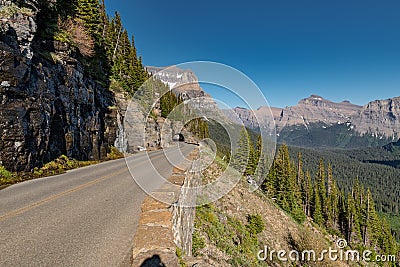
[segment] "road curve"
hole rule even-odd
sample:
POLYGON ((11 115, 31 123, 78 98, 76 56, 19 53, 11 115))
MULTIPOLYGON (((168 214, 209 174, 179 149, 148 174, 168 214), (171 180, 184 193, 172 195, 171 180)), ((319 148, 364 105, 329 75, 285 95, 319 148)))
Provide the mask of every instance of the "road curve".
MULTIPOLYGON (((0 266, 129 266, 133 235, 137 226, 140 213, 140 206, 144 198, 145 194, 132 178, 124 159, 120 159, 73 170, 61 175, 33 180, 14 185, 0 191, 0 266)), ((162 182, 153 180, 155 169, 165 177, 169 176, 173 170, 170 161, 175 163, 182 162, 194 147, 183 143, 180 150, 176 147, 154 152, 137 154, 127 159, 133 175, 142 178, 141 183, 146 182, 146 188, 157 189, 162 182), (151 168, 146 160, 148 155, 156 168, 151 168)))

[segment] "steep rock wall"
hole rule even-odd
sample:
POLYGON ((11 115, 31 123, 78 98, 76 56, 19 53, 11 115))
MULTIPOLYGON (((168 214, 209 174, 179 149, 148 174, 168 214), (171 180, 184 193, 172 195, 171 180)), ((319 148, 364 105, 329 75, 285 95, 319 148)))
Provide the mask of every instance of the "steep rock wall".
MULTIPOLYGON (((104 158, 110 146, 114 144, 118 130, 117 110, 110 108, 116 105, 113 93, 97 82, 92 79, 85 73, 84 68, 77 58, 77 51, 66 45, 55 41, 41 40, 36 39, 37 26, 36 22, 37 10, 41 7, 34 1, 24 1, 31 4, 30 12, 18 12, 0 20, 0 163, 10 170, 16 171, 29 170, 55 158, 62 154, 83 160, 104 158)), ((11 5, 11 1, 2 1, 2 5, 11 5)))

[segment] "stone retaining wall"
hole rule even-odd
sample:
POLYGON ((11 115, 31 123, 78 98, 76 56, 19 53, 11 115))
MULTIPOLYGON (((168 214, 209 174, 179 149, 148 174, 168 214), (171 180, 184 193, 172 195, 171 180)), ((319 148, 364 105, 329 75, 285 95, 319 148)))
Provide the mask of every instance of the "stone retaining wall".
MULTIPOLYGON (((141 207, 142 212, 137 230, 133 242, 133 259, 132 266, 179 266, 179 260, 175 253, 178 246, 186 255, 191 255, 191 239, 194 221, 195 208, 187 208, 178 206, 181 204, 188 203, 196 199, 194 195, 188 196, 189 190, 185 189, 186 186, 192 186, 193 173, 191 172, 192 166, 181 166, 178 168, 174 168, 173 173, 166 183, 162 186, 154 193, 159 199, 163 199, 165 203, 159 201, 148 195, 144 200, 141 207), (178 189, 170 184, 179 185, 181 189, 178 189)), ((197 156, 198 151, 193 151, 189 156, 189 160, 194 160, 197 156)))

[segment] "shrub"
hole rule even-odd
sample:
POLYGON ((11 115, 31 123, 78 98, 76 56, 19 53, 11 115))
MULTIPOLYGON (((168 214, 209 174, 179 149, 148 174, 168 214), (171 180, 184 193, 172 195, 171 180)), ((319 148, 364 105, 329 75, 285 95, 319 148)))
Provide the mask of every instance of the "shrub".
POLYGON ((256 215, 247 215, 247 220, 248 224, 246 226, 249 230, 249 232, 253 235, 259 234, 260 233, 265 229, 265 225, 263 221, 261 216, 258 214, 254 214, 256 215))
POLYGON ((124 154, 117 149, 116 147, 112 146, 109 153, 107 155, 107 159, 112 160, 117 159, 124 158, 124 154))
POLYGON ((200 255, 199 250, 205 248, 206 244, 204 239, 199 233, 197 230, 195 230, 192 235, 192 253, 194 257, 200 255))
POLYGON ((34 177, 39 177, 53 175, 60 174, 68 170, 89 165, 94 162, 86 162, 80 161, 73 159, 71 159, 64 155, 61 155, 60 157, 52 161, 47 163, 40 168, 35 168, 33 172, 34 177))
POLYGON ((13 174, 5 169, 3 165, 2 167, 0 164, 0 186, 2 186, 10 184, 13 182, 13 174))
POLYGON ((90 35, 86 29, 83 21, 79 19, 68 19, 62 22, 60 18, 58 21, 58 31, 54 38, 59 41, 71 44, 77 47, 82 55, 86 57, 90 57, 94 56, 95 52, 94 50, 95 44, 93 37, 90 35))
POLYGON ((248 224, 245 224, 239 220, 229 216, 226 216, 227 220, 221 220, 216 214, 221 214, 216 207, 211 204, 196 207, 196 218, 195 223, 196 231, 193 235, 193 244, 192 248, 193 256, 197 256, 195 253, 197 248, 201 247, 203 240, 200 236, 200 232, 207 236, 210 243, 214 244, 219 250, 227 254, 231 258, 227 261, 233 266, 261 266, 256 257, 254 257, 259 249, 260 244, 256 234, 260 232, 264 229, 264 224, 260 215, 248 215, 248 224))
POLYGON ((71 43, 72 39, 69 33, 67 32, 69 31, 63 30, 59 30, 59 31, 55 33, 54 38, 54 40, 64 43, 71 43))
POLYGON ((177 247, 176 250, 176 256, 178 257, 179 263, 181 267, 185 267, 187 266, 184 260, 183 259, 183 253, 181 249, 177 247))
POLYGON ((7 171, 5 168, 5 167, 0 165, 0 178, 4 178, 8 179, 12 177, 12 176, 11 172, 7 171))

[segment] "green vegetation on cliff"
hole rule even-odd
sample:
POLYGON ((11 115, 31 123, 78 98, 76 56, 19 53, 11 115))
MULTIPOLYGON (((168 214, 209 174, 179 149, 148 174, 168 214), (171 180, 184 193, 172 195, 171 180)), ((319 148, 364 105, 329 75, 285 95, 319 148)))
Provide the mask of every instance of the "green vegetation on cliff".
POLYGON ((118 90, 127 92, 133 94, 149 76, 143 67, 141 58, 137 56, 133 35, 130 39, 127 31, 123 26, 120 15, 117 12, 112 18, 107 14, 104 1, 92 0, 74 0, 72 1, 58 1, 54 4, 50 4, 39 11, 38 18, 38 30, 39 38, 46 40, 52 39, 61 43, 67 44, 78 52, 77 56, 79 60, 85 67, 86 72, 104 85, 109 85, 112 90, 118 90))

